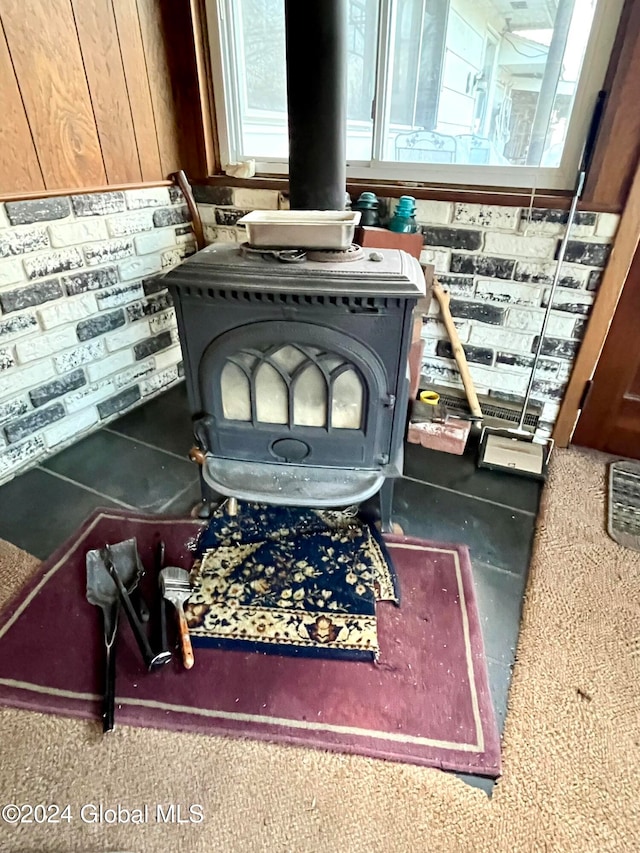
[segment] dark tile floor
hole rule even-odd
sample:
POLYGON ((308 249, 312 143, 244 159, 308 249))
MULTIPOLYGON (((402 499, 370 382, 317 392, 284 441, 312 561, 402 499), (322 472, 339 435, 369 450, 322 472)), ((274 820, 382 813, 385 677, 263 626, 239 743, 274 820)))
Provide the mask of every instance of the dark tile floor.
MULTIPOLYGON (((198 471, 187 459, 191 436, 184 384, 180 385, 53 457, 0 488, 0 536, 44 559, 98 506, 115 506, 169 514, 185 513, 199 500, 198 471)), ((501 731, 506 717, 507 696, 514 658, 540 491, 538 482, 477 468, 473 446, 460 458, 410 445, 406 449, 404 478, 395 485, 394 518, 409 535, 469 545, 487 656, 491 691, 501 731)), ((463 779, 491 793, 492 782, 464 775, 463 779)), ((373 501, 368 508, 375 513, 378 507, 373 501)))

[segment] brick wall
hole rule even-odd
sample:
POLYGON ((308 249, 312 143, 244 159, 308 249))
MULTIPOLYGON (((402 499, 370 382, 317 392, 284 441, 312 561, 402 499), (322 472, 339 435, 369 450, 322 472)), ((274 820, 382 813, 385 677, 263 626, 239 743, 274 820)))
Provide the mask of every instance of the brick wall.
POLYGON ((178 381, 181 371, 181 354, 170 296, 162 284, 162 273, 196 249, 184 197, 177 188, 155 188, 62 197, 0 204, 0 483, 178 381))
MULTIPOLYGON (((528 382, 534 351, 555 269, 555 258, 567 218, 566 211, 477 205, 434 201, 417 201, 417 218, 423 232, 425 245, 421 261, 434 264, 439 279, 451 292, 451 308, 478 392, 501 399, 522 400, 528 382)), ((579 212, 573 227, 543 349, 544 356, 536 373, 533 398, 543 404, 541 432, 549 432, 554 423, 619 220, 616 215, 579 212)), ((288 204, 276 191, 197 186, 196 194, 207 237, 210 242, 244 240, 243 229, 235 226, 238 218, 253 209, 277 209, 288 204)), ((422 371, 423 387, 430 384, 462 388, 438 307, 434 300, 424 321, 425 352, 422 371)), ((394 208, 396 199, 380 199, 383 216, 394 208)))

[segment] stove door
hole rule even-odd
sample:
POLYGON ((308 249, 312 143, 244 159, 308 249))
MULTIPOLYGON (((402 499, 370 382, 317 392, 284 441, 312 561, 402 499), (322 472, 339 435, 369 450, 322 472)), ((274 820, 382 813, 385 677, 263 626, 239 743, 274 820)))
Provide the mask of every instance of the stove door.
POLYGON ((384 367, 377 354, 360 342, 343 333, 315 324, 301 322, 269 321, 245 325, 224 334, 212 342, 203 354, 199 368, 200 396, 205 408, 203 416, 195 425, 195 432, 204 449, 216 456, 241 460, 359 468, 378 468, 389 460, 394 401, 384 367))

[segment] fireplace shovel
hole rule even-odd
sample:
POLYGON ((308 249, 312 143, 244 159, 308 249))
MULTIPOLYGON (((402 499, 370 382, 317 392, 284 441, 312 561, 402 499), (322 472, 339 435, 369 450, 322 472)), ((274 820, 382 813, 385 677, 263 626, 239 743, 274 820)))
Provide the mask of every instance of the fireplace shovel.
MULTIPOLYGON (((104 563, 99 550, 89 550, 86 556, 87 590, 86 595, 88 602, 102 608, 105 650, 105 682, 102 717, 103 721, 103 732, 112 731, 114 727, 116 642, 120 608, 120 599, 118 589, 104 563)), ((130 539, 113 545, 111 550, 118 567, 118 573, 126 587, 132 591, 137 584, 141 572, 135 539, 130 539)))

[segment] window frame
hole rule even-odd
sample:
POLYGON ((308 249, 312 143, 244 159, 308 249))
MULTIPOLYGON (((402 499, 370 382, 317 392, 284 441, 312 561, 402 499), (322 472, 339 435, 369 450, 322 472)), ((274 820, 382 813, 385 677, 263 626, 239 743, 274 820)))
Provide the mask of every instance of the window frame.
MULTIPOLYGON (((594 15, 594 19, 579 81, 560 166, 556 168, 524 166, 487 166, 452 164, 401 163, 381 159, 385 111, 389 111, 392 78, 378 72, 380 68, 391 67, 393 46, 391 42, 392 23, 395 7, 393 0, 380 0, 378 51, 371 160, 347 160, 347 179, 352 181, 436 184, 440 186, 493 187, 505 190, 528 187, 535 191, 565 191, 573 187, 583 143, 586 136, 595 99, 604 82, 625 0, 599 0, 594 15)), ((235 0, 205 0, 220 160, 223 172, 232 164, 253 158, 239 157, 241 90, 233 70, 235 63, 234 17, 230 9, 235 0)), ((288 176, 288 160, 283 158, 255 158, 255 176, 288 176)))

